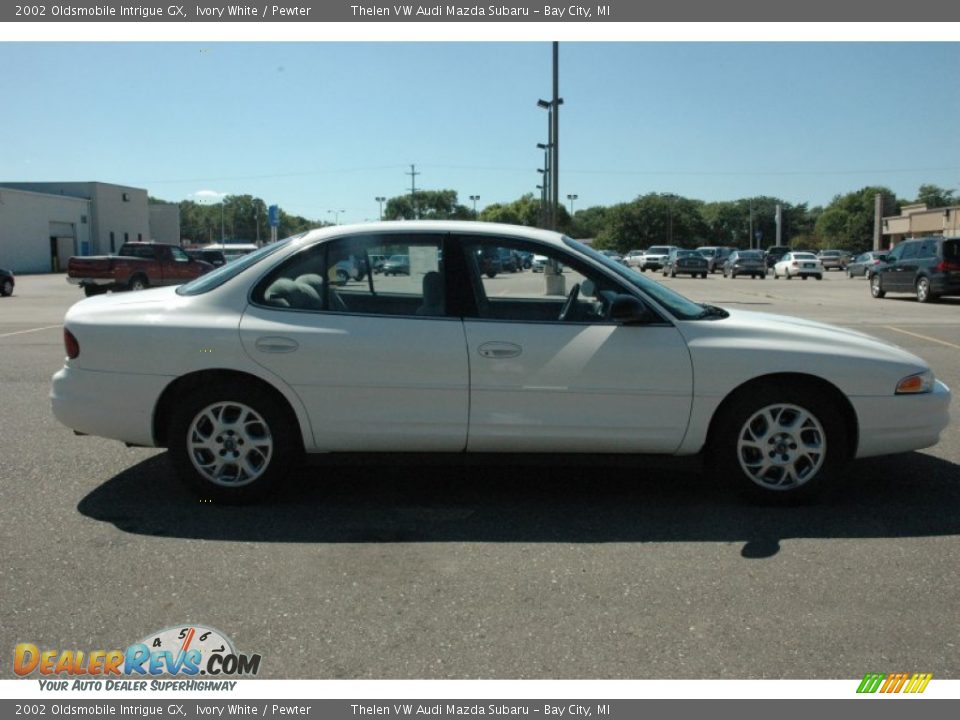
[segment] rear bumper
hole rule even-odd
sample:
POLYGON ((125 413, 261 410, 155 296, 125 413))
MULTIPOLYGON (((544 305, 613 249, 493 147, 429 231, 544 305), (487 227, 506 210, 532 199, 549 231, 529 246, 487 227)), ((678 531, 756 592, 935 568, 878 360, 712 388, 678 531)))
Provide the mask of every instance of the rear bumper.
POLYGON ((108 286, 116 284, 115 280, 111 278, 80 278, 66 277, 67 281, 69 284, 81 286, 81 287, 94 285, 97 286, 108 286))
POLYGON ((90 371, 68 366, 64 367, 53 376, 50 397, 53 413, 62 424, 80 433, 109 438, 132 444, 151 447, 155 445, 152 432, 153 412, 160 395, 172 378, 164 376, 90 371))

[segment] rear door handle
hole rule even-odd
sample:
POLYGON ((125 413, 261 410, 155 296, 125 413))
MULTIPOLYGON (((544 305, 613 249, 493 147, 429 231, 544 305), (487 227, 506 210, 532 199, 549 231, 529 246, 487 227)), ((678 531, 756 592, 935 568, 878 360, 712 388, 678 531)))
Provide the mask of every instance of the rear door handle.
POLYGON ((522 347, 513 343, 500 341, 492 341, 483 344, 478 347, 478 353, 483 357, 493 359, 503 359, 517 357, 522 353, 522 347))
POLYGON ((267 353, 288 353, 296 351, 299 347, 298 343, 294 340, 290 338, 273 336, 258 338, 255 342, 255 346, 259 351, 267 353))

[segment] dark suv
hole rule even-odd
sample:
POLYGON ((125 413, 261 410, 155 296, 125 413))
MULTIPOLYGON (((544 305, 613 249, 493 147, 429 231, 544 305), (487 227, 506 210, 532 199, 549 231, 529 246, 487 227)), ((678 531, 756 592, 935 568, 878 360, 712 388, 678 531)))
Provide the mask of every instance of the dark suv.
POLYGON ((929 302, 945 295, 960 295, 960 238, 948 238, 931 236, 902 241, 887 255, 882 263, 874 268, 870 283, 871 293, 874 298, 883 298, 887 292, 915 293, 918 302, 929 302))
POLYGON ((765 255, 766 268, 772 268, 775 264, 781 260, 786 253, 790 252, 791 248, 789 246, 775 245, 767 248, 765 255))

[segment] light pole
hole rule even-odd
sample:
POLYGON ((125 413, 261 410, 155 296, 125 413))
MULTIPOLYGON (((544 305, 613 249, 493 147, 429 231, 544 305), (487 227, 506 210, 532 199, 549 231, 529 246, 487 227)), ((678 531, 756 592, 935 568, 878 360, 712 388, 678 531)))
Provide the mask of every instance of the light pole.
POLYGON ((386 200, 386 197, 382 196, 375 197, 375 201, 377 201, 379 205, 379 220, 382 221, 383 217, 383 204, 386 200))
POLYGON ((342 209, 338 210, 329 210, 326 212, 334 214, 334 225, 337 225, 338 223, 339 214, 345 212, 343 211, 345 210, 342 209))
POLYGON ((221 208, 221 244, 223 244, 225 239, 224 224, 224 199, 222 199, 220 204, 221 208))
POLYGON ((548 127, 549 163, 548 168, 550 176, 548 199, 549 229, 556 230, 557 209, 559 201, 559 107, 564 101, 559 96, 559 42, 552 42, 552 99, 548 101, 541 99, 537 101, 537 106, 548 111, 548 127))
POLYGON ((578 194, 567 194, 566 197, 570 202, 570 214, 572 219, 574 212, 574 201, 578 199, 578 194))
POLYGON ((477 202, 481 197, 478 195, 470 195, 469 198, 473 203, 473 211, 474 219, 477 220, 477 202))

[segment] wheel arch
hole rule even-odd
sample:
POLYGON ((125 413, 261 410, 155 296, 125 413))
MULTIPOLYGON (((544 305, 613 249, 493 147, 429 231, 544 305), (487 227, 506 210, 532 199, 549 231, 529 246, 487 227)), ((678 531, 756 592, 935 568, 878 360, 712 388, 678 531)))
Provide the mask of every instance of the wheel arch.
POLYGON ((710 450, 722 421, 729 409, 742 395, 755 393, 767 389, 774 391, 786 383, 793 387, 804 387, 814 389, 821 392, 837 405, 846 433, 847 446, 844 450, 848 459, 855 456, 859 441, 859 427, 856 412, 846 395, 836 386, 823 378, 803 373, 773 373, 748 380, 733 389, 716 408, 709 423, 704 450, 710 450))
POLYGON ((157 447, 167 447, 167 438, 168 426, 175 407, 176 399, 183 394, 189 393, 198 388, 225 381, 238 383, 242 386, 254 385, 273 396, 286 415, 289 422, 300 431, 298 437, 300 449, 304 450, 305 440, 304 434, 309 432, 309 427, 305 427, 301 418, 286 395, 273 385, 262 378, 247 372, 227 369, 207 369, 189 373, 175 379, 164 389, 155 405, 152 422, 152 432, 154 441, 157 447))

